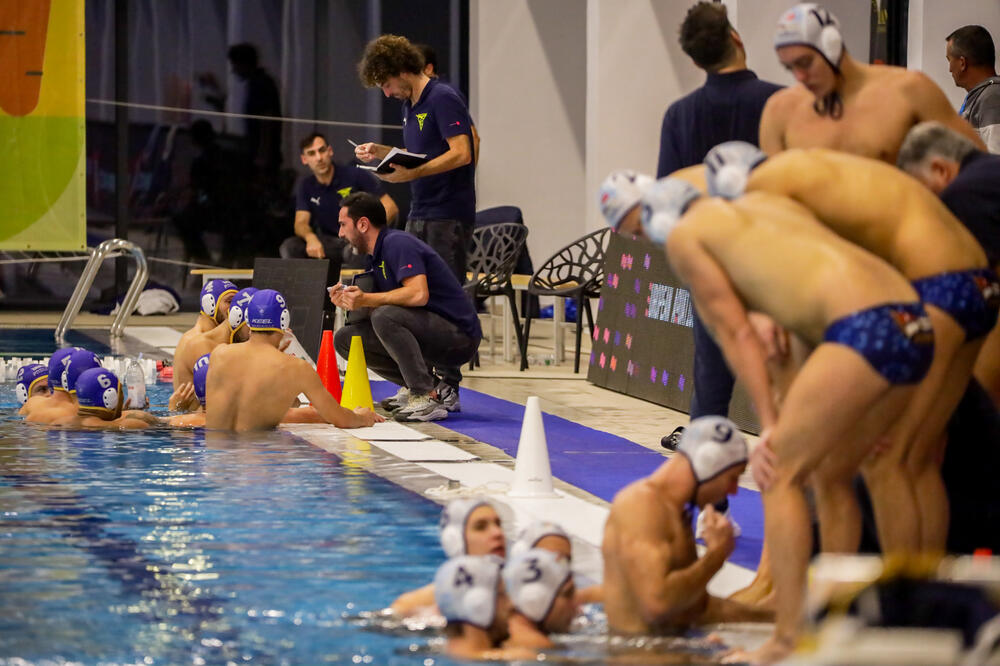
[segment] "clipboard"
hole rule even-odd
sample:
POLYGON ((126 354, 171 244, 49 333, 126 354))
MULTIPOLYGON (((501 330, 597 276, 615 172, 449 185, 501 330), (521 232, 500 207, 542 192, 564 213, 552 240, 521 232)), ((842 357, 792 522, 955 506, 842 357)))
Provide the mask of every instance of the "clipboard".
MULTIPOLYGON (((351 286, 356 286, 366 293, 372 293, 375 289, 375 283, 373 270, 356 274, 352 277, 351 286)), ((365 307, 352 310, 346 313, 345 320, 345 324, 355 324, 370 319, 371 307, 365 307)))

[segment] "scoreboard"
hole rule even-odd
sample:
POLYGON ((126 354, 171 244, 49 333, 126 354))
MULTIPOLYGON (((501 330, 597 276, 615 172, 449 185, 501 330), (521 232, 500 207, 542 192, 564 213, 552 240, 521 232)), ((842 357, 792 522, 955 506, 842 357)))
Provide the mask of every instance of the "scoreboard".
MULTIPOLYGON (((681 411, 689 412, 693 386, 693 305, 690 293, 670 269, 662 246, 612 233, 605 259, 606 281, 601 291, 589 363, 588 380, 596 385, 681 411)), ((749 396, 738 382, 731 402, 729 416, 741 429, 756 433, 759 427, 749 396)))

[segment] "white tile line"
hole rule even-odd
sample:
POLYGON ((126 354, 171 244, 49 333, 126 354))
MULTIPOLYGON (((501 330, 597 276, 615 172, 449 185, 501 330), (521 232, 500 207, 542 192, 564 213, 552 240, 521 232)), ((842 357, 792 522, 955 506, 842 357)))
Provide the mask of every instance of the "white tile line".
MULTIPOLYGON (((446 479, 454 480, 471 489, 490 484, 502 484, 509 487, 513 479, 513 470, 491 462, 469 462, 476 457, 453 444, 428 439, 426 435, 400 424, 393 424, 394 433, 407 433, 400 439, 376 440, 377 431, 342 430, 327 424, 309 424, 283 428, 322 449, 338 454, 338 448, 332 445, 334 441, 342 441, 345 435, 357 438, 396 458, 421 467, 446 479), (357 434, 366 434, 373 439, 359 438, 357 434)), ((513 535, 532 520, 548 520, 561 525, 574 539, 574 547, 583 546, 583 557, 574 556, 574 571, 592 580, 602 580, 600 549, 604 525, 608 515, 608 506, 595 504, 557 490, 558 498, 532 499, 516 498, 490 493, 490 499, 504 505, 514 517, 514 524, 508 527, 513 535)), ((754 575, 752 570, 727 562, 710 582, 708 588, 712 594, 724 596, 747 585, 754 575)), ((126 327, 126 333, 151 346, 157 346, 171 354, 182 334, 168 327, 126 327)))

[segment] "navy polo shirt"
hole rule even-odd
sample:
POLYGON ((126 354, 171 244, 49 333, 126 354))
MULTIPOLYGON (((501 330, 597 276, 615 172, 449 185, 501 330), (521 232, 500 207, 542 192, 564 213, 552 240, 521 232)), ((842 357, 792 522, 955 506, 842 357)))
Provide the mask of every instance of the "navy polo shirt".
POLYGON ((983 247, 991 267, 997 266, 1000 261, 1000 156, 979 151, 975 151, 963 159, 959 172, 955 178, 940 194, 940 198, 951 211, 970 231, 983 247))
POLYGON ((669 106, 663 117, 657 174, 657 178, 662 178, 679 169, 702 163, 708 151, 716 145, 725 141, 744 140, 758 147, 760 118, 767 99, 782 86, 759 80, 750 69, 721 74, 709 73, 704 85, 669 106))
MULTIPOLYGON (((404 145, 409 152, 424 154, 431 160, 449 150, 448 138, 460 135, 468 136, 470 152, 473 148, 470 113, 460 96, 454 89, 438 80, 432 78, 424 88, 417 103, 412 106, 409 100, 403 102, 404 145)), ((471 226, 475 220, 475 167, 471 160, 467 165, 438 174, 424 177, 411 181, 412 198, 409 220, 457 220, 471 226)))
POLYGON ((387 292, 401 287, 403 279, 423 273, 427 279, 429 294, 428 302, 423 307, 451 321, 472 338, 481 338, 481 329, 478 317, 470 299, 459 283, 452 271, 431 247, 407 232, 384 227, 379 234, 372 254, 367 257, 368 269, 372 271, 377 292, 387 292))
POLYGON ((341 200, 349 194, 360 191, 368 192, 378 198, 384 195, 384 189, 380 181, 370 173, 355 166, 335 164, 333 177, 329 185, 324 185, 318 181, 315 175, 311 173, 300 181, 296 194, 296 211, 306 211, 310 213, 310 223, 313 229, 336 237, 339 233, 339 213, 341 200))

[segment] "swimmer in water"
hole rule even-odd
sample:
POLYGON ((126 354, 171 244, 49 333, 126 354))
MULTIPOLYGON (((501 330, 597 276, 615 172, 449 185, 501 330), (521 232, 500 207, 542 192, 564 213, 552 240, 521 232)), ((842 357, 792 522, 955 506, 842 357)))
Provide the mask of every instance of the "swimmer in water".
POLYGON ((50 359, 49 368, 49 384, 53 391, 53 395, 49 397, 45 403, 25 416, 25 422, 54 425, 70 425, 76 423, 78 416, 78 403, 75 384, 81 373, 88 369, 102 367, 94 352, 79 348, 58 350, 50 359))
MULTIPOLYGON (((535 548, 549 551, 568 562, 572 562, 572 543, 568 534, 557 524, 545 521, 534 521, 526 526, 521 532, 516 540, 511 544, 509 553, 512 558, 530 549, 535 548)), ((578 605, 603 602, 602 585, 594 585, 586 588, 576 588, 575 600, 578 605)))
POLYGON ((39 406, 48 402, 50 394, 48 383, 48 366, 38 363, 34 363, 23 366, 17 370, 15 392, 20 405, 18 414, 23 417, 39 406))
POLYGON ((568 560, 551 551, 539 548, 531 548, 511 556, 503 568, 503 578, 506 591, 513 608, 508 621, 509 638, 503 643, 503 648, 523 648, 537 650, 556 647, 548 636, 553 633, 566 633, 580 609, 568 560))
POLYGON ((128 410, 123 412, 124 397, 120 380, 112 371, 97 367, 84 370, 75 381, 77 399, 79 404, 77 417, 73 421, 59 424, 65 426, 77 428, 114 429, 143 429, 159 423, 159 419, 149 413, 139 410, 128 410))
POLYGON ((708 416, 693 420, 683 434, 676 454, 660 466, 651 476, 632 482, 614 496, 601 547, 604 559, 604 604, 610 631, 621 634, 650 635, 673 633, 694 624, 728 621, 768 621, 774 617, 769 611, 710 596, 705 587, 734 549, 733 526, 710 505, 738 491, 738 479, 747 466, 748 454, 746 440, 733 423, 724 417, 708 416), (704 529, 705 553, 699 558, 696 550, 691 511, 696 507, 705 512, 704 529))
MULTIPOLYGON (((33 418, 38 419, 38 412, 64 411, 71 415, 76 412, 76 401, 67 391, 62 390, 61 382, 62 374, 71 353, 82 348, 76 347, 62 348, 54 352, 49 359, 47 367, 47 377, 48 395, 38 396, 33 400, 27 403, 19 410, 19 414, 26 420, 33 418)), ((48 414, 45 418, 49 418, 48 414)))
POLYGON ((276 291, 267 289, 253 295, 248 305, 249 342, 241 344, 219 346, 212 352, 206 387, 206 428, 241 432, 274 428, 282 419, 300 392, 311 400, 311 407, 326 422, 342 428, 368 427, 385 419, 365 407, 353 411, 342 408, 325 388, 315 370, 305 361, 283 353, 279 349, 290 322, 290 315, 282 295, 276 291))
MULTIPOLYGON (((506 544, 499 514, 484 498, 453 499, 442 511, 439 524, 441 543, 446 556, 450 558, 466 555, 493 555, 503 560, 506 556, 506 544)), ((437 613, 434 600, 434 583, 429 584, 402 595, 395 600, 390 607, 395 615, 402 617, 437 613)))
POLYGON ((187 347, 195 340, 227 321, 231 303, 239 289, 229 280, 215 279, 205 284, 200 295, 200 313, 195 325, 183 334, 176 347, 174 355, 175 363, 173 379, 174 393, 167 404, 171 411, 191 411, 199 408, 188 387, 182 394, 185 402, 180 402, 176 392, 183 386, 190 383, 193 363, 201 354, 188 352, 187 347), (184 359, 179 365, 176 359, 184 359))
POLYGON ((975 130, 955 112, 942 90, 924 73, 895 66, 862 64, 847 52, 837 18, 817 3, 801 3, 784 12, 778 22, 774 43, 778 59, 800 84, 779 90, 769 98, 762 113, 759 137, 760 148, 770 156, 790 148, 824 147, 880 160, 892 164, 908 130, 920 121, 937 120, 975 141, 979 149, 986 150, 975 130))
POLYGON ((463 659, 496 660, 511 659, 535 659, 535 650, 521 648, 499 649, 502 642, 508 638, 508 620, 512 611, 511 602, 504 590, 501 576, 502 560, 495 556, 462 555, 448 560, 438 570, 434 579, 435 600, 446 620, 445 635, 447 639, 446 652, 453 657, 463 659))

